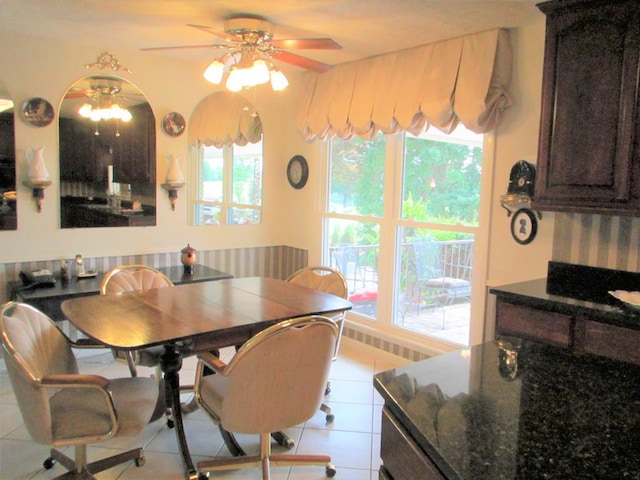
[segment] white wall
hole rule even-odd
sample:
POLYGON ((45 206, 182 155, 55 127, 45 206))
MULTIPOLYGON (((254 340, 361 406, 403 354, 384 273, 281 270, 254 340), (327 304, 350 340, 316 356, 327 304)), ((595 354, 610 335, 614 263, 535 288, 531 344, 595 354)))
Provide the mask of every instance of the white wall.
POLYGON ((496 161, 494 173, 494 189, 492 199, 492 213, 490 234, 489 265, 487 279, 487 285, 497 285, 545 277, 547 272, 547 262, 551 259, 554 221, 552 213, 544 212, 542 218, 538 223, 538 234, 530 245, 519 245, 513 239, 510 232, 511 219, 500 205, 499 197, 507 192, 509 173, 514 163, 523 159, 535 164, 537 160, 537 156, 545 26, 544 17, 541 13, 536 23, 513 31, 511 36, 514 53, 514 70, 511 87, 513 104, 505 113, 503 120, 498 129, 496 139, 496 161))
MULTIPOLYGON (((187 191, 180 191, 176 211, 172 211, 165 192, 160 186, 166 174, 165 155, 171 154, 187 157, 187 134, 171 139, 160 130, 159 122, 166 113, 176 110, 187 119, 187 129, 191 112, 200 100, 219 88, 208 83, 202 78, 203 64, 177 61, 148 52, 115 50, 111 52, 133 73, 120 73, 145 93, 155 113, 157 125, 157 226, 101 229, 59 229, 58 155, 57 122, 43 128, 34 128, 16 120, 18 192, 18 231, 0 232, 0 262, 61 258, 69 258, 78 253, 88 256, 164 252, 182 248, 187 242, 199 249, 213 249, 284 244, 310 250, 310 263, 319 262, 321 245, 317 198, 321 182, 323 146, 319 143, 306 143, 293 125, 293 113, 296 96, 295 75, 290 75, 291 86, 286 92, 274 93, 267 87, 258 89, 254 100, 263 122, 265 138, 264 217, 261 226, 188 227, 187 191), (43 212, 38 214, 30 197, 31 191, 20 184, 26 175, 25 149, 44 145, 46 165, 55 183, 47 189, 43 212), (288 160, 297 153, 306 156, 311 167, 308 186, 301 190, 293 190, 286 181, 285 171, 288 160)), ((537 238, 527 246, 516 245, 510 234, 510 220, 499 204, 499 195, 506 193, 510 167, 521 158, 535 163, 537 153, 544 32, 544 18, 541 14, 532 25, 511 32, 514 52, 514 74, 511 87, 513 104, 506 112, 496 135, 495 146, 496 161, 492 185, 493 190, 490 211, 490 252, 487 268, 487 284, 495 285, 545 276, 552 245, 553 219, 551 214, 545 213, 539 227, 537 238)), ((47 98, 57 109, 67 88, 80 77, 102 71, 83 68, 110 46, 88 42, 81 44, 66 44, 45 39, 0 33, 0 75, 17 103, 36 96, 47 98)))
MULTIPOLYGON (((0 75, 17 105, 32 97, 43 97, 53 105, 56 113, 67 87, 83 76, 102 73, 122 76, 137 86, 148 98, 156 117, 157 159, 157 227, 145 227, 81 229, 59 229, 58 134, 57 119, 46 127, 34 128, 16 118, 18 231, 0 231, 0 262, 37 260, 55 258, 71 258, 78 252, 88 257, 120 254, 164 252, 178 250, 188 243, 199 249, 216 249, 296 243, 294 223, 286 208, 293 203, 302 204, 286 181, 285 170, 288 159, 308 147, 293 127, 293 89, 275 95, 268 86, 258 88, 254 98, 251 92, 247 98, 255 104, 260 114, 265 130, 264 222, 259 226, 237 226, 201 227, 188 226, 187 190, 181 189, 175 211, 171 210, 167 194, 160 186, 167 173, 166 155, 170 154, 188 157, 187 134, 174 138, 166 136, 159 127, 162 117, 170 111, 180 112, 186 119, 188 129, 191 112, 200 100, 220 88, 205 81, 201 74, 206 65, 177 61, 148 52, 116 50, 111 52, 124 66, 132 69, 132 73, 85 69, 84 65, 95 61, 109 46, 92 43, 70 44, 32 37, 0 33, 0 75), (24 152, 30 147, 45 147, 45 161, 54 184, 46 190, 43 211, 38 214, 31 198, 31 191, 22 185, 27 170, 24 152)), ((302 237, 297 243, 306 243, 302 237)))

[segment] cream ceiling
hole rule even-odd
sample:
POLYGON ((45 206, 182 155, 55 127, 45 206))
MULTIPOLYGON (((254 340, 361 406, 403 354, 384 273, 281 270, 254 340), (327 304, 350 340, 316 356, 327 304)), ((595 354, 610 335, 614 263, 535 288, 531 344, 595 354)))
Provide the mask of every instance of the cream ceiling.
MULTIPOLYGON (((225 16, 242 13, 262 15, 276 25, 274 39, 330 37, 342 45, 343 50, 325 51, 294 51, 299 54, 333 65, 498 27, 518 27, 538 21, 542 15, 535 6, 538 0, 0 0, 0 31, 11 31, 51 38, 82 41, 93 36, 117 55, 117 47, 135 48, 220 43, 218 39, 204 32, 185 25, 189 23, 211 26, 222 32, 225 16)), ((151 56, 164 55, 207 62, 220 52, 212 49, 145 52, 151 56)))

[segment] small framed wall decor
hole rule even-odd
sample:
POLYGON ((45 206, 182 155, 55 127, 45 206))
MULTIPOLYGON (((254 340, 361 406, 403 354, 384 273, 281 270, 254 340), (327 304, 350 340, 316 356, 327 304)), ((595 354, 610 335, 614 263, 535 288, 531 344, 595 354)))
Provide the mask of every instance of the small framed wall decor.
POLYGON ((170 112, 163 117, 162 122, 162 127, 165 133, 171 137, 175 137, 179 136, 184 132, 186 125, 185 119, 180 113, 174 112, 170 112))
POLYGON ((43 127, 49 125, 52 121, 54 117, 54 110, 51 104, 45 99, 38 97, 27 99, 22 105, 21 114, 23 121, 28 124, 35 127, 43 127))
POLYGON ((511 222, 511 233, 514 239, 518 244, 525 245, 531 243, 534 239, 537 233, 537 220, 534 212, 526 208, 521 208, 514 213, 511 222))

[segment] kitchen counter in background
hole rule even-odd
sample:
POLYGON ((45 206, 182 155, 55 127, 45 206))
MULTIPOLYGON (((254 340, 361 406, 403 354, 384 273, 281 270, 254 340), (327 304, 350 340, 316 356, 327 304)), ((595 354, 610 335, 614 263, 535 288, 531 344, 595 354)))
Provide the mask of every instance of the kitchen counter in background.
POLYGON ((567 264, 556 262, 549 262, 548 278, 491 288, 490 293, 496 295, 496 335, 511 335, 546 342, 582 353, 595 354, 640 365, 640 309, 627 305, 608 294, 608 290, 640 290, 640 274, 606 269, 567 264))
POLYGON ((391 478, 395 480, 436 479, 489 480, 498 479, 640 479, 640 394, 640 367, 589 355, 578 355, 565 348, 514 338, 499 342, 490 342, 377 374, 373 384, 385 401, 382 418, 380 479, 391 478))
POLYGON ((91 201, 85 198, 73 197, 61 197, 61 228, 70 228, 107 227, 134 226, 154 226, 156 222, 155 207, 144 206, 138 211, 131 210, 130 202, 123 202, 123 208, 114 208, 102 202, 96 201, 91 201))

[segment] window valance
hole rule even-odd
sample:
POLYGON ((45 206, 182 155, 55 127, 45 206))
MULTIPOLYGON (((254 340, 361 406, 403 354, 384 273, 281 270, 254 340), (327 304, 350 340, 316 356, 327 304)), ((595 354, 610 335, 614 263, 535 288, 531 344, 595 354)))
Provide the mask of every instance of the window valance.
POLYGON ((260 141, 262 134, 262 126, 260 118, 254 111, 254 107, 241 96, 230 92, 217 92, 206 97, 195 108, 189 123, 189 141, 190 145, 202 144, 208 146, 213 146, 220 148, 225 145, 229 146, 233 144, 244 145, 260 141))
POLYGON ((346 139, 356 135, 370 140, 378 131, 392 133, 405 130, 417 135, 432 125, 446 133, 451 132, 460 122, 476 133, 485 133, 497 126, 502 111, 510 105, 507 89, 510 82, 512 57, 508 31, 498 29, 339 65, 323 74, 311 73, 305 74, 305 83, 297 103, 295 121, 306 140, 320 139, 327 140, 334 136, 346 139))

